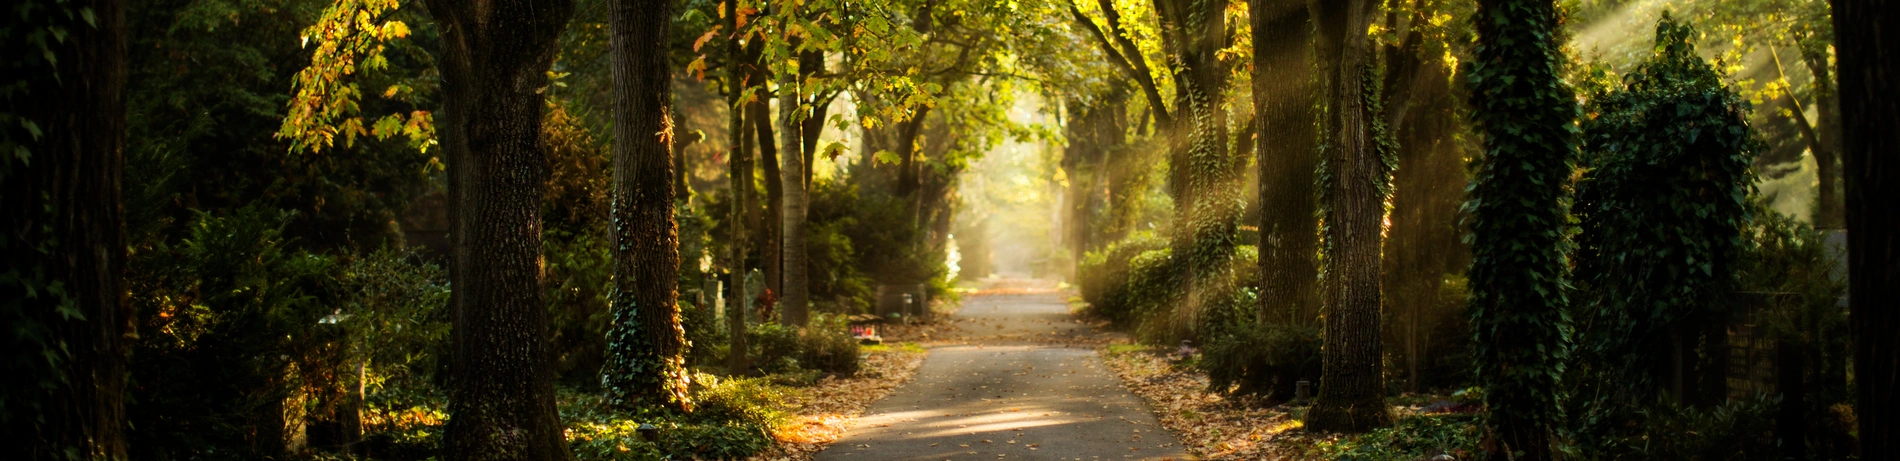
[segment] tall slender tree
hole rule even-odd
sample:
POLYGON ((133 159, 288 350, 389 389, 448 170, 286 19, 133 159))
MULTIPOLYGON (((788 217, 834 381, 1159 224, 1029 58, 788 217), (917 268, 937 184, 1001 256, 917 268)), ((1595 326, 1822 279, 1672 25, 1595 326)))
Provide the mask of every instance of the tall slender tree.
POLYGON ((5 56, 0 99, 0 207, 0 293, 0 321, 8 325, 0 337, 5 350, 0 367, 8 376, 0 397, 0 437, 10 441, 0 451, 0 458, 112 460, 128 458, 123 395, 132 318, 123 283, 125 261, 124 220, 121 208, 126 86, 124 6, 120 0, 35 1, 12 6, 0 24, 0 55, 5 56))
POLYGON ((627 407, 658 406, 689 410, 692 405, 687 390, 688 379, 684 364, 685 340, 676 296, 680 261, 672 182, 674 127, 671 106, 670 67, 666 50, 674 0, 629 0, 610 4, 612 67, 614 82, 613 209, 614 325, 609 333, 609 356, 601 379, 615 404, 627 407))
POLYGON ((546 175, 545 147, 540 137, 548 75, 560 34, 573 12, 572 0, 501 0, 486 2, 429 0, 429 9, 441 26, 440 64, 444 106, 437 119, 441 144, 448 159, 451 228, 453 356, 446 458, 452 460, 571 460, 555 406, 554 365, 548 343, 550 319, 541 298, 541 201, 546 175))
POLYGON ((1892 333, 1900 330, 1900 214, 1895 214, 1892 203, 1900 199, 1900 129, 1900 53, 1900 39, 1891 28, 1900 23, 1900 4, 1874 0, 1832 0, 1835 27, 1841 113, 1848 244, 1850 314, 1854 330, 1854 366, 1862 459, 1893 459, 1900 456, 1900 402, 1895 389, 1900 383, 1900 336, 1892 333))
POLYGON ((1391 144, 1384 136, 1379 101, 1379 85, 1366 31, 1378 4, 1364 0, 1322 3, 1318 17, 1321 34, 1334 57, 1327 66, 1329 112, 1324 120, 1329 138, 1320 188, 1324 208, 1327 266, 1324 272, 1324 352, 1319 393, 1306 419, 1307 426, 1319 430, 1360 432, 1391 423, 1391 414, 1384 401, 1381 323, 1380 262, 1384 200, 1389 189, 1391 144))
POLYGON ((747 194, 751 170, 748 164, 749 151, 744 146, 746 119, 741 99, 745 71, 740 64, 744 52, 739 29, 740 13, 734 0, 721 3, 725 20, 727 64, 724 75, 728 116, 728 179, 731 191, 730 230, 728 245, 728 291, 725 312, 730 339, 727 368, 733 374, 743 374, 750 366, 747 354, 745 313, 750 303, 746 295, 745 282, 748 248, 745 230, 747 194))
MULTIPOLYGON (((774 223, 779 229, 780 242, 779 247, 780 320, 783 325, 802 327, 808 323, 809 310, 808 301, 809 294, 805 222, 809 206, 805 179, 808 166, 803 133, 805 126, 801 118, 808 113, 801 105, 800 76, 809 70, 798 68, 807 65, 801 58, 796 66, 786 62, 786 68, 778 72, 779 117, 778 122, 779 145, 783 148, 779 158, 783 165, 776 171, 783 177, 777 181, 781 189, 779 196, 779 222, 774 223)), ((779 7, 781 16, 796 15, 793 2, 784 2, 779 7)), ((796 49, 796 39, 786 47, 796 49)))
POLYGON ((1481 0, 1474 24, 1477 33, 1476 56, 1464 73, 1469 76, 1474 119, 1484 134, 1484 153, 1475 166, 1467 204, 1473 256, 1468 278, 1471 291, 1468 312, 1472 329, 1477 381, 1485 388, 1485 445, 1490 459, 1551 460, 1553 438, 1561 421, 1559 377, 1570 351, 1566 288, 1568 244, 1564 236, 1569 214, 1565 189, 1578 151, 1576 118, 1579 110, 1571 88, 1560 79, 1559 9, 1552 0, 1481 0))
POLYGON ((1255 144, 1259 172, 1260 240, 1259 249, 1260 321, 1273 322, 1312 323, 1318 315, 1314 284, 1318 277, 1316 222, 1314 218, 1316 196, 1312 179, 1318 160, 1318 138, 1314 117, 1316 85, 1313 76, 1312 36, 1313 26, 1307 0, 1250 0, 1254 55, 1253 102, 1259 121, 1257 131, 1260 141, 1255 144))

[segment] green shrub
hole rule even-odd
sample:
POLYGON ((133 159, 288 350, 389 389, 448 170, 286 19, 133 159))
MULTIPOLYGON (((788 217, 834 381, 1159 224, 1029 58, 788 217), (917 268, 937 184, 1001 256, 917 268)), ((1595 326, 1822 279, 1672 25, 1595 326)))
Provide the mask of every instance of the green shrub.
POLYGON ((1766 396, 1732 402, 1706 410, 1702 410, 1663 403, 1651 405, 1639 415, 1641 422, 1633 431, 1622 432, 1589 449, 1601 455, 1601 459, 1735 460, 1773 460, 1783 459, 1774 436, 1775 415, 1778 404, 1766 396))
POLYGON ((860 346, 856 338, 852 337, 846 317, 836 315, 829 315, 820 313, 813 317, 802 338, 801 365, 811 370, 842 375, 854 375, 861 367, 860 346))
POLYGON ((782 326, 775 322, 761 322, 747 325, 747 339, 746 339, 753 365, 764 373, 781 373, 801 370, 802 345, 798 330, 792 327, 782 326))
POLYGON ((855 373, 860 365, 859 346, 855 338, 851 337, 845 316, 816 313, 805 331, 771 322, 748 326, 748 345, 751 349, 755 367, 768 374, 789 373, 812 371, 849 375, 855 373))
POLYGON ((694 397, 698 405, 694 413, 695 420, 742 423, 768 429, 777 427, 791 417, 785 411, 785 388, 773 384, 766 378, 721 378, 706 374, 695 374, 694 379, 694 397))
POLYGON ((1204 349, 1198 364, 1208 375, 1210 389, 1215 391, 1260 395, 1272 401, 1286 401, 1293 397, 1296 382, 1303 379, 1317 384, 1320 368, 1320 329, 1310 326, 1275 324, 1248 324, 1231 329, 1209 342, 1204 349))
POLYGON ((1138 336, 1144 340, 1156 343, 1168 343, 1173 330, 1168 323, 1171 316, 1167 315, 1172 309, 1179 286, 1171 249, 1165 248, 1143 252, 1131 259, 1129 265, 1129 276, 1120 303, 1126 306, 1129 312, 1124 322, 1133 326, 1138 336))
POLYGON ((1081 297, 1090 304, 1088 313, 1124 325, 1133 320, 1134 309, 1129 298, 1129 286, 1131 262, 1137 256, 1150 251, 1166 249, 1167 241, 1151 231, 1143 231, 1098 250, 1086 253, 1078 268, 1078 284, 1081 297))
MULTIPOLYGON (((1391 427, 1378 429, 1363 435, 1350 437, 1334 442, 1320 442, 1319 447, 1324 459, 1359 461, 1421 460, 1445 453, 1456 459, 1474 459, 1480 452, 1481 431, 1476 415, 1427 415, 1402 418, 1391 427)), ((1611 456, 1600 459, 1619 459, 1611 456)))

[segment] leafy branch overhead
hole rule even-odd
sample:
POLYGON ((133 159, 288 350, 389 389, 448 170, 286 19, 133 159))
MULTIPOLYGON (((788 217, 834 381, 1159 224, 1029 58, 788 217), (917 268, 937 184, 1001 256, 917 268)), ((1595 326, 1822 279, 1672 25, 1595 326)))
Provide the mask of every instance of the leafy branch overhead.
MULTIPOLYGON (((389 18, 404 6, 397 0, 338 0, 325 9, 316 23, 305 29, 300 39, 303 47, 312 49, 310 65, 297 73, 292 82, 293 92, 276 138, 290 141, 290 150, 317 153, 335 146, 340 136, 344 148, 353 147, 358 136, 373 136, 380 141, 400 136, 406 139, 410 147, 425 152, 436 143, 432 112, 420 109, 387 113, 366 123, 362 86, 373 84, 384 87, 377 95, 383 99, 415 107, 424 93, 435 91, 434 69, 428 69, 415 76, 392 75, 390 60, 386 53, 390 47, 415 46, 402 42, 413 33, 406 22, 389 18)), ((430 65, 426 53, 408 53, 421 59, 423 66, 430 65)))

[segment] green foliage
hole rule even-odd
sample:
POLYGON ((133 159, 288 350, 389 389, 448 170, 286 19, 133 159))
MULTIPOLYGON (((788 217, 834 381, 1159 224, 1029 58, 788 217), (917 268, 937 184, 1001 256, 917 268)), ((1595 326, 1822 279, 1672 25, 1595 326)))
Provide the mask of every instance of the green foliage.
POLYGON ((845 316, 817 313, 805 329, 780 325, 774 321, 749 325, 747 343, 756 367, 761 371, 770 374, 810 371, 848 375, 855 373, 861 365, 859 344, 850 334, 845 316))
POLYGON ((1377 429, 1366 434, 1354 436, 1333 442, 1320 442, 1319 447, 1324 458, 1332 460, 1371 461, 1415 459, 1422 460, 1441 454, 1451 455, 1453 459, 1473 459, 1479 451, 1481 430, 1476 417, 1468 415, 1421 415, 1401 418, 1391 427, 1377 429))
POLYGON ((1649 406, 1642 416, 1643 424, 1631 431, 1623 431, 1591 448, 1592 452, 1606 459, 1736 460, 1775 460, 1786 459, 1775 438, 1775 415, 1779 403, 1765 396, 1731 402, 1708 410, 1666 404, 1649 406))
POLYGON ((1624 79, 1622 88, 1592 96, 1584 128, 1586 172, 1578 186, 1578 213, 1582 220, 1577 275, 1584 303, 1577 307, 1583 356, 1578 383, 1587 399, 1578 402, 1579 440, 1585 447, 1609 444, 1627 436, 1632 421, 1650 420, 1658 389, 1654 370, 1665 356, 1656 338, 1695 337, 1703 324, 1726 321, 1738 283, 1737 275, 1747 244, 1754 176, 1749 168, 1760 144, 1748 123, 1749 105, 1723 84, 1719 73, 1699 56, 1692 45, 1695 30, 1666 16, 1657 25, 1655 55, 1624 79))
POLYGON ((133 432, 133 445, 159 458, 263 456, 283 446, 283 433, 250 429, 283 427, 284 402, 301 389, 301 384, 327 372, 336 364, 321 360, 325 343, 335 340, 338 326, 318 324, 320 319, 336 312, 327 301, 336 299, 335 259, 288 249, 281 230, 289 214, 249 206, 223 217, 202 213, 190 224, 191 234, 177 246, 163 246, 134 253, 128 276, 139 334, 129 367, 135 383, 128 391, 127 415, 133 427, 149 429, 133 432))
POLYGON ((570 447, 578 460, 743 459, 759 452, 771 444, 770 432, 790 418, 784 411, 786 389, 761 378, 722 380, 714 375, 695 375, 692 398, 699 406, 691 415, 657 410, 630 412, 617 410, 602 397, 590 394, 566 396, 561 407, 570 447), (659 427, 659 442, 654 444, 643 439, 635 430, 643 423, 659 427))
POLYGON ((1152 231, 1144 231, 1136 233, 1121 241, 1112 243, 1098 250, 1086 253, 1077 270, 1079 290, 1083 299, 1089 303, 1088 312, 1120 325, 1127 326, 1133 322, 1135 309, 1130 291, 1130 280, 1132 276, 1132 262, 1138 256, 1148 252, 1167 249, 1167 241, 1152 231))
POLYGON ((1557 391, 1571 353, 1572 329, 1568 314, 1568 255, 1571 245, 1565 236, 1572 221, 1564 186, 1569 180, 1577 153, 1577 107, 1572 89, 1561 80, 1560 13, 1551 0, 1497 0, 1480 2, 1473 19, 1477 40, 1474 56, 1462 70, 1470 89, 1472 119, 1484 135, 1483 154, 1474 159, 1468 200, 1460 210, 1466 214, 1473 260, 1468 275, 1471 297, 1467 312, 1472 326, 1475 378, 1485 391, 1487 433, 1507 437, 1500 450, 1548 453, 1550 441, 1562 425, 1560 404, 1566 396, 1557 391))
POLYGON ((1596 357, 1616 359, 1639 353, 1635 344, 1687 318, 1704 316, 1727 304, 1719 300, 1737 287, 1734 276, 1745 242, 1744 231, 1752 217, 1749 207, 1754 178, 1749 168, 1759 144, 1747 122, 1748 104, 1723 84, 1716 70, 1697 55, 1691 42, 1694 30, 1665 16, 1657 27, 1656 56, 1626 78, 1623 90, 1593 96, 1590 107, 1591 116, 1584 125, 1587 172, 1578 186, 1578 213, 1583 221, 1577 279, 1592 294, 1583 316, 1590 337, 1603 340, 1589 345, 1596 357))
POLYGON ((1252 323, 1232 328, 1224 334, 1217 336, 1203 348, 1198 366, 1207 373, 1210 389, 1219 392, 1260 395, 1275 401, 1284 401, 1293 398, 1294 383, 1299 380, 1318 381, 1320 369, 1321 332, 1317 327, 1301 325, 1252 323))

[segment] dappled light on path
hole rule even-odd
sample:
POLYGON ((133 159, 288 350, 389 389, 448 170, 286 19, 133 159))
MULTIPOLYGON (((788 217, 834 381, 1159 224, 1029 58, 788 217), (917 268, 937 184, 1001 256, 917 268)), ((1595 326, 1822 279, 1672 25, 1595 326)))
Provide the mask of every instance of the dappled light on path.
POLYGON ((1123 388, 1091 346, 1106 335, 1091 325, 1073 320, 1055 287, 1018 282, 991 286, 1012 294, 978 294, 967 298, 961 311, 938 332, 929 356, 913 382, 872 406, 868 414, 854 422, 844 438, 816 457, 822 460, 1067 459, 1188 459, 1177 440, 1158 424, 1146 405, 1123 388), (1015 294, 1040 289, 1036 294, 1015 294))

